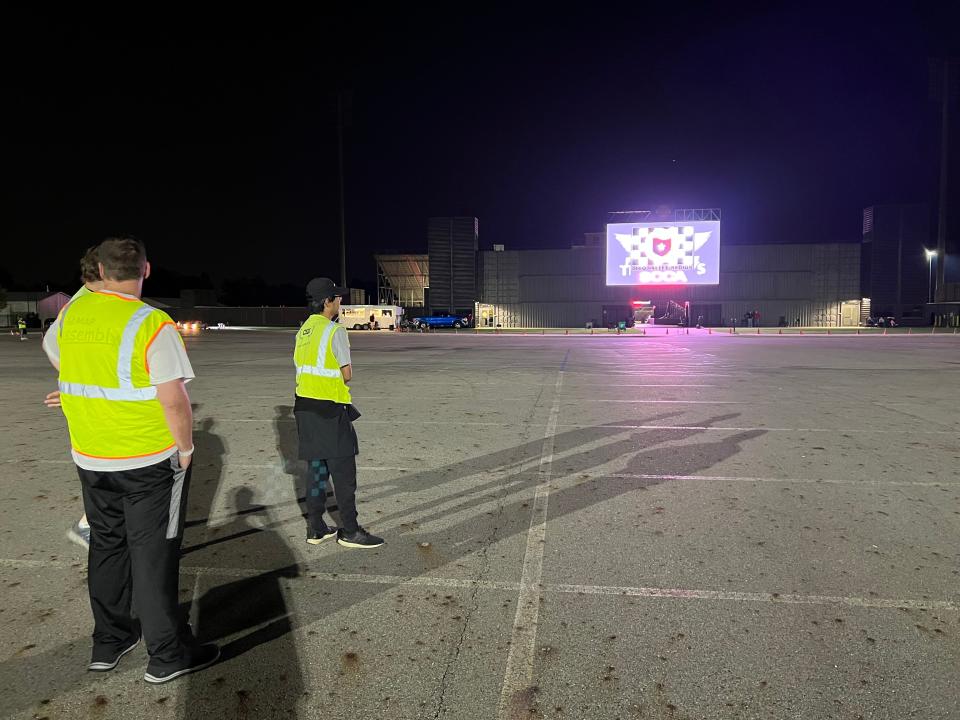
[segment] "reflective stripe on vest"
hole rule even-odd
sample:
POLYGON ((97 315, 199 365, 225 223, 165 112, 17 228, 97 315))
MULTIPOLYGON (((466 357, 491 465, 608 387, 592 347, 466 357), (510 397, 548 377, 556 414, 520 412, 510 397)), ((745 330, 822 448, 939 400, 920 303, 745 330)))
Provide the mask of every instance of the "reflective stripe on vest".
POLYGON ((59 382, 60 393, 94 399, 101 399, 121 401, 144 401, 156 399, 157 395, 156 387, 152 386, 144 388, 110 388, 94 385, 89 385, 77 383, 59 382))
MULTIPOLYGON (((144 401, 156 399, 157 395, 156 387, 135 388, 132 381, 132 363, 137 334, 144 321, 154 312, 154 308, 146 306, 137 310, 127 323, 123 331, 118 356, 117 373, 120 387, 116 388, 77 383, 59 382, 59 389, 61 393, 87 398, 123 401, 144 401)), ((61 319, 60 333, 62 330, 69 303, 64 309, 61 319)))
POLYGON ((343 373, 338 369, 329 369, 324 366, 326 353, 332 340, 332 334, 337 329, 338 325, 331 320, 327 325, 318 342, 318 353, 315 365, 311 365, 297 366, 297 372, 317 376, 335 378, 341 377, 343 373))
POLYGON ((121 388, 133 389, 132 376, 132 361, 137 333, 145 320, 155 309, 147 305, 138 310, 130 319, 124 329, 121 341, 118 358, 118 377, 121 388))

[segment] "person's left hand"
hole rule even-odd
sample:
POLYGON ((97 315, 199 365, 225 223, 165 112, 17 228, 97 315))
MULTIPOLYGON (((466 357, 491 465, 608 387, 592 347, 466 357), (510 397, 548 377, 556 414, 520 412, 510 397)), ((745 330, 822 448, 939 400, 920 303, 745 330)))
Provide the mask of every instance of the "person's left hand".
POLYGON ((60 396, 61 394, 59 390, 47 394, 44 400, 44 403, 47 407, 52 408, 61 407, 60 396))

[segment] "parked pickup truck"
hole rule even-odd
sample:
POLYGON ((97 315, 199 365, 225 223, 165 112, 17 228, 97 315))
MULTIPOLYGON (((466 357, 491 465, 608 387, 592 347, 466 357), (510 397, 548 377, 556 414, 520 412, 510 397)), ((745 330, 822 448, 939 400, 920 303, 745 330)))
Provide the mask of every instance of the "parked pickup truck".
POLYGON ((429 316, 413 318, 412 323, 414 327, 419 329, 432 328, 460 328, 469 326, 469 318, 464 316, 447 313, 436 313, 429 316))

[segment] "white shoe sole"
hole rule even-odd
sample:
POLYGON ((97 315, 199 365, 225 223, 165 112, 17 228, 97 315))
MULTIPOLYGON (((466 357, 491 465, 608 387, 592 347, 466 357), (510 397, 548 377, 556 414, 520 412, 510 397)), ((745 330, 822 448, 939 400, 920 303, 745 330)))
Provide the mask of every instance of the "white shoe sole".
POLYGON ((332 538, 335 538, 337 535, 336 531, 331 533, 320 538, 307 538, 305 543, 312 545, 318 545, 332 538))
POLYGON ((373 549, 378 547, 382 547, 385 543, 385 541, 374 545, 356 543, 352 543, 348 541, 338 538, 337 543, 342 546, 350 548, 361 549, 373 549))
POLYGON ((167 676, 159 677, 152 675, 149 672, 144 674, 144 680, 149 683, 154 684, 162 684, 176 679, 185 675, 200 671, 209 667, 216 663, 220 657, 220 650, 218 647, 216 655, 212 659, 205 663, 178 671, 167 676))
POLYGON ((112 663, 100 662, 91 662, 87 667, 88 671, 97 672, 105 672, 110 671, 116 668, 121 658, 135 649, 140 643, 141 639, 139 637, 136 642, 121 652, 112 663))
POLYGON ((67 539, 85 549, 89 549, 89 544, 87 540, 82 536, 72 527, 66 534, 67 539))

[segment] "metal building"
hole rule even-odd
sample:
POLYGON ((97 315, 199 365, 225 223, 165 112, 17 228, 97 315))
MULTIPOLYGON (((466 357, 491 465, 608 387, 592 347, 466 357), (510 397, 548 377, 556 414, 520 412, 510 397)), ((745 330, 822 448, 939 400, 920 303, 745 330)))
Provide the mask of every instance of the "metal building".
POLYGON ((870 312, 878 316, 893 316, 905 322, 923 321, 926 303, 931 302, 935 290, 936 258, 926 252, 930 243, 930 210, 926 204, 909 205, 888 205, 867 207, 863 212, 863 235, 861 257, 861 283, 863 296, 870 299, 870 312))
POLYGON ((472 217, 435 217, 428 220, 428 259, 430 271, 430 282, 427 303, 432 312, 473 313, 477 294, 478 220, 472 217))
POLYGON ((430 286, 428 256, 424 254, 376 254, 375 259, 377 270, 377 302, 382 305, 396 305, 406 308, 425 307, 425 288, 430 286))
POLYGON ((705 325, 722 326, 741 323, 745 313, 759 313, 761 325, 856 326, 861 322, 864 305, 860 290, 860 245, 853 243, 758 245, 725 245, 721 253, 720 285, 661 288, 627 287, 607 287, 604 278, 604 249, 589 240, 587 245, 558 250, 486 251, 479 252, 479 297, 476 313, 478 327, 583 327, 589 323, 599 328, 632 317, 635 305, 649 303, 663 309, 671 301, 682 304, 690 302, 690 317, 694 322, 701 316, 705 325))
POLYGON ((6 305, 0 309, 0 327, 16 327, 17 320, 22 317, 28 321, 28 325, 32 323, 42 324, 56 317, 62 308, 70 300, 70 296, 61 292, 23 292, 11 291, 6 293, 6 305))

